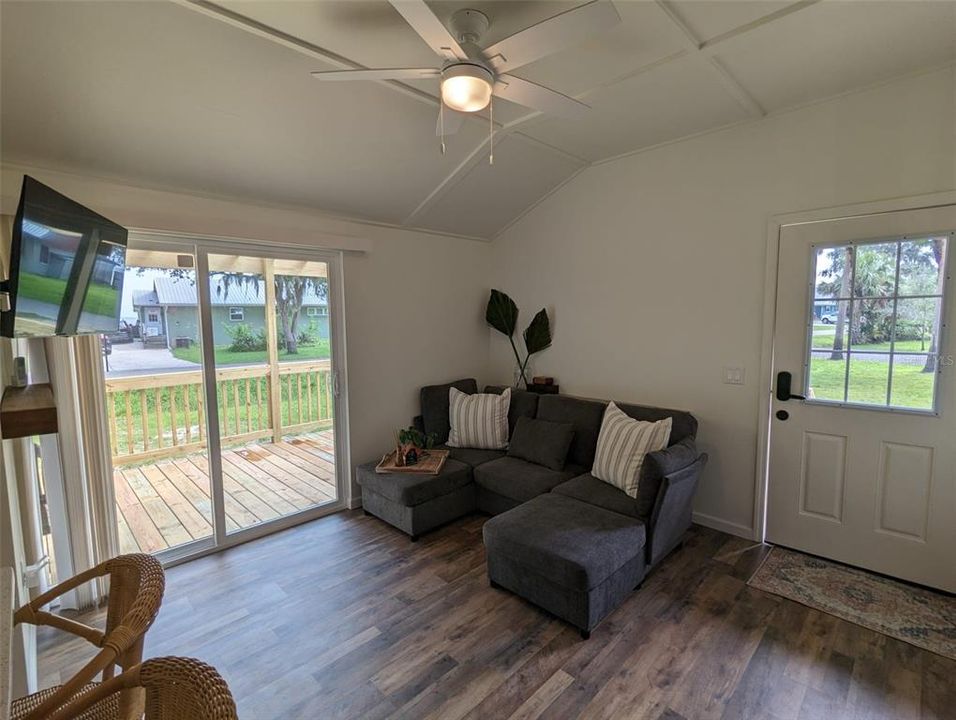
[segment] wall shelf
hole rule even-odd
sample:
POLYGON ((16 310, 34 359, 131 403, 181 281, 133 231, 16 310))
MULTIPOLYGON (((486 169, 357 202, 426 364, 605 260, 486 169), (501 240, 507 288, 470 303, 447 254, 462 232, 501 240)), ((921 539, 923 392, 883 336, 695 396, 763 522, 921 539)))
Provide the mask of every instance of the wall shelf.
POLYGON ((0 433, 4 439, 21 438, 58 432, 57 415, 51 384, 45 383, 16 387, 10 386, 5 389, 0 404, 0 433))

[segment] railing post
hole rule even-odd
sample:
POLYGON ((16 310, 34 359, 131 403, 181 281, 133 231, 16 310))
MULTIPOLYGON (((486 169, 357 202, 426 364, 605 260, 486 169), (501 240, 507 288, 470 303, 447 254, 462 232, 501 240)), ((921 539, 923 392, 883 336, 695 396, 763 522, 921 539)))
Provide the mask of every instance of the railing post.
POLYGON ((280 442, 282 437, 281 392, 279 373, 277 335, 274 260, 264 258, 263 263, 265 286, 265 320, 269 370, 268 379, 273 441, 280 442))

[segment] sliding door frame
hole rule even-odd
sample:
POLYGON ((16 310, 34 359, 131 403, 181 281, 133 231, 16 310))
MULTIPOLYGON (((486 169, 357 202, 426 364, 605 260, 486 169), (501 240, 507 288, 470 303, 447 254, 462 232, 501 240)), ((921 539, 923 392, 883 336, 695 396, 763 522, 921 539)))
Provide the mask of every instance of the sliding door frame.
POLYGON ((130 249, 185 253, 195 258, 199 308, 199 320, 203 362, 203 385, 206 419, 206 447, 212 509, 213 535, 158 552, 155 556, 168 567, 250 541, 348 508, 348 482, 351 472, 349 460, 345 326, 344 319, 343 252, 196 235, 130 229, 129 242, 130 249), (299 260, 325 263, 328 271, 329 295, 329 316, 333 395, 333 420, 336 500, 304 509, 230 533, 226 531, 215 357, 209 283, 209 258, 210 254, 235 255, 266 259, 299 260))

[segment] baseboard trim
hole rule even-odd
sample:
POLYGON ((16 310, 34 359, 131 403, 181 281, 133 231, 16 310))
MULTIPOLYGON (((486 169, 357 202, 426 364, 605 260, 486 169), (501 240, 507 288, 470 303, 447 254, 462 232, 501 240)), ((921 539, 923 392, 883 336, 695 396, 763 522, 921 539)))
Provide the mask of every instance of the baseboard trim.
POLYGON ((753 527, 731 522, 717 517, 701 513, 693 512, 693 522, 703 526, 737 536, 752 540, 754 539, 754 531, 753 527))
POLYGON ((362 499, 361 494, 357 496, 351 496, 346 506, 351 510, 357 509, 362 507, 362 499))

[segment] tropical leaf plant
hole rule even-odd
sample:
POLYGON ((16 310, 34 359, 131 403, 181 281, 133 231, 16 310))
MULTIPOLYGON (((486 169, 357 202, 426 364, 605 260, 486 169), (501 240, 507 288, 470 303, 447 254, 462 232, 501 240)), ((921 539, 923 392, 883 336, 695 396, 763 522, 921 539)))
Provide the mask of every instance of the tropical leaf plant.
POLYGON ((526 386, 530 384, 525 374, 531 355, 550 347, 552 340, 549 317, 545 309, 541 309, 534 317, 523 333, 526 352, 526 358, 522 360, 514 338, 519 312, 516 304, 505 292, 492 289, 486 310, 486 320, 490 326, 508 337, 520 371, 520 375, 526 386))

